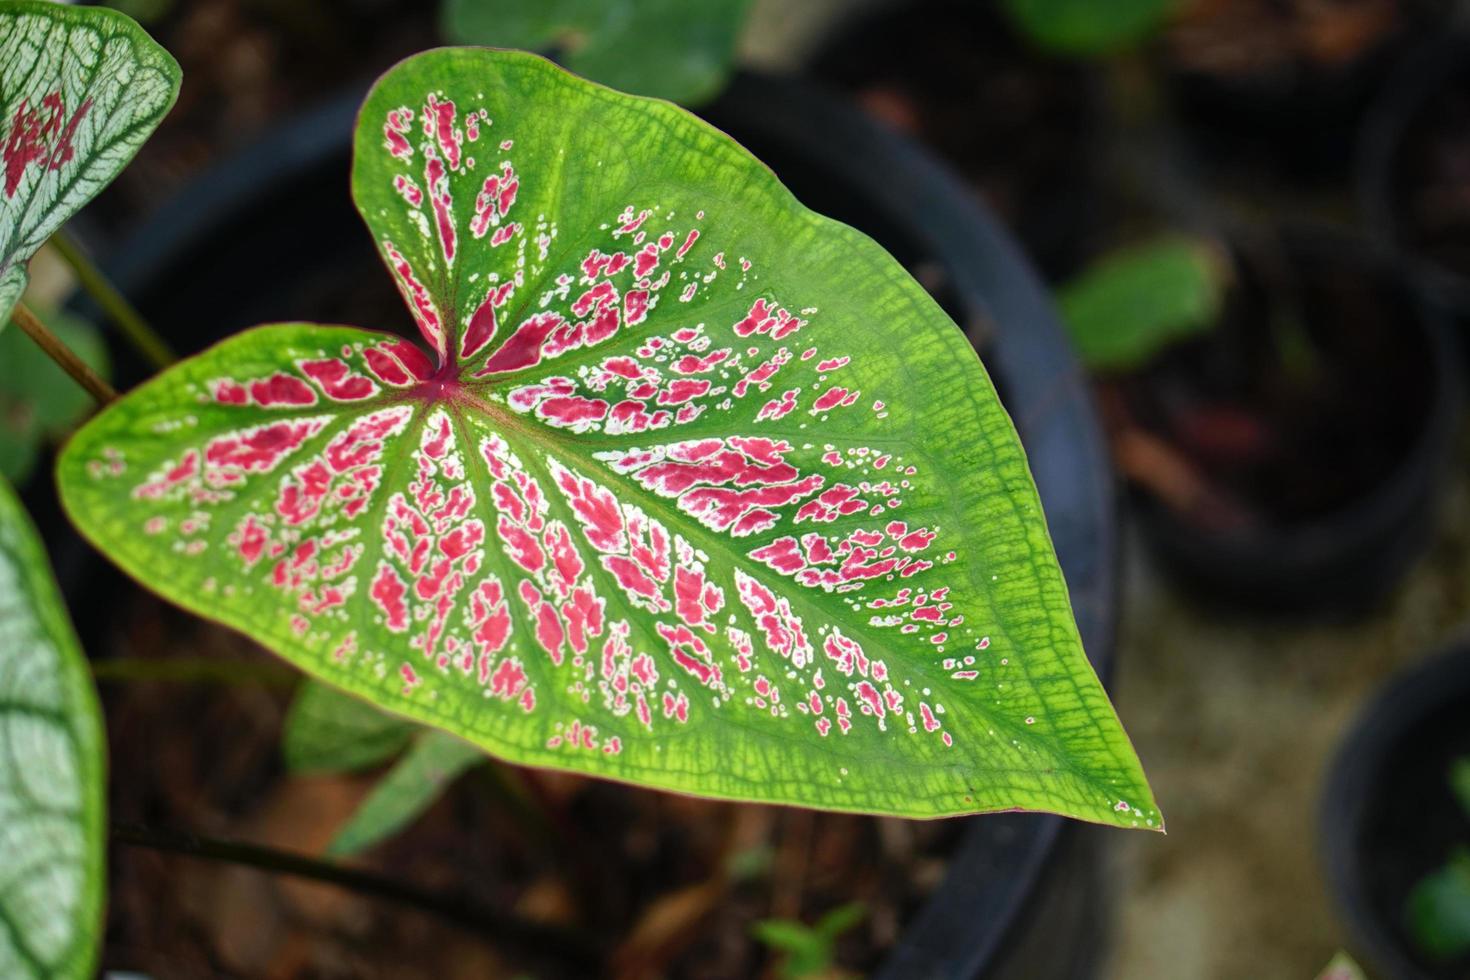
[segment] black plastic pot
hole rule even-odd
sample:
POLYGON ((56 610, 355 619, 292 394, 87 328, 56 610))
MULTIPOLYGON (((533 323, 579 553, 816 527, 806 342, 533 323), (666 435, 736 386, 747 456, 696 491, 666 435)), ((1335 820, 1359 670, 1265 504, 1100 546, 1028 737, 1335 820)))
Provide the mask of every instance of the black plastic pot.
POLYGON ((1364 710, 1340 748, 1327 781, 1321 809, 1321 854, 1335 898, 1372 975, 1387 980, 1462 980, 1470 971, 1470 960, 1436 965, 1419 957, 1402 925, 1404 901, 1416 880, 1441 865, 1453 845, 1470 840, 1470 824, 1451 795, 1446 776, 1450 760, 1470 753, 1470 643, 1462 639, 1443 653, 1398 675, 1364 710))
MULTIPOLYGON (((1351 165, 1352 148, 1363 114, 1395 61, 1420 35, 1434 30, 1448 17, 1438 0, 1410 1, 1397 7, 1398 23, 1353 57, 1338 63, 1314 64, 1303 57, 1238 72, 1204 70, 1179 64, 1174 49, 1191 16, 1186 12, 1181 19, 1186 23, 1170 28, 1160 46, 1164 81, 1173 112, 1188 137, 1198 164, 1205 169, 1242 169, 1250 173, 1261 172, 1309 185, 1346 176, 1351 165)), ((1230 4, 1200 5, 1201 11, 1232 12, 1230 4)), ((1271 8, 1273 4, 1241 3, 1241 8, 1271 8)), ((1283 37, 1295 32, 1285 22, 1280 27, 1283 37)))
MULTIPOLYGON (((1297 520, 1231 532, 1206 528, 1187 520, 1146 492, 1132 494, 1143 534, 1178 582, 1194 587, 1208 598, 1269 611, 1361 612, 1389 592, 1428 543, 1433 528, 1437 490, 1456 451, 1463 404, 1463 371, 1454 337, 1441 314, 1424 302, 1401 269, 1348 237, 1327 230, 1295 228, 1281 235, 1281 251, 1304 293, 1311 282, 1330 288, 1335 281, 1372 287, 1391 316, 1383 322, 1381 343, 1403 367, 1400 383, 1381 404, 1384 411, 1406 403, 1421 407, 1422 419, 1387 448, 1398 453, 1370 488, 1334 509, 1297 520)), ((1333 330, 1331 316, 1303 314, 1316 330, 1333 330)), ((1340 446, 1339 453, 1361 452, 1361 441, 1340 446)))
POLYGON ((872 114, 890 117, 945 161, 986 200, 1048 279, 1055 282, 1075 272, 1087 257, 1090 241, 1106 222, 1104 127, 1106 111, 1100 74, 1094 65, 1039 55, 995 5, 963 0, 882 0, 855 16, 841 20, 807 60, 806 74, 859 99, 872 114))
MULTIPOLYGON (((916 147, 874 123, 844 102, 790 82, 743 76, 704 114, 770 164, 808 205, 858 226, 880 240, 926 284, 978 344, 1026 445, 1090 658, 1104 679, 1111 671, 1117 599, 1115 501, 1107 450, 1087 387, 1040 284, 1009 238, 953 177, 916 147)), ((247 325, 274 320, 319 319, 410 331, 410 321, 351 204, 348 185, 350 135, 360 95, 356 94, 287 125, 199 181, 118 248, 110 267, 118 282, 182 349, 193 350, 247 325)), ((944 882, 907 929, 880 975, 891 977, 1053 976, 1086 977, 1097 958, 1095 936, 1104 917, 1084 882, 1096 856, 1092 838, 1048 815, 1007 814, 971 819, 944 882), (1059 952, 1088 961, 1055 974, 1045 963, 1059 952)), ((129 588, 86 552, 56 543, 74 608, 89 608, 106 589, 129 588)), ((137 379, 142 369, 118 348, 121 381, 137 379)))
MULTIPOLYGON (((1357 185, 1360 207, 1375 237, 1405 257, 1421 280, 1426 292, 1462 316, 1470 315, 1470 265, 1457 269, 1424 252, 1410 239, 1404 198, 1419 188, 1407 157, 1417 129, 1439 116, 1439 120, 1456 119, 1470 142, 1470 100, 1470 35, 1460 33, 1428 42, 1407 53, 1367 115, 1359 139, 1357 185), (1446 98, 1457 98, 1459 107, 1441 104, 1446 98)), ((1463 252, 1470 257, 1470 229, 1464 230, 1463 252)))

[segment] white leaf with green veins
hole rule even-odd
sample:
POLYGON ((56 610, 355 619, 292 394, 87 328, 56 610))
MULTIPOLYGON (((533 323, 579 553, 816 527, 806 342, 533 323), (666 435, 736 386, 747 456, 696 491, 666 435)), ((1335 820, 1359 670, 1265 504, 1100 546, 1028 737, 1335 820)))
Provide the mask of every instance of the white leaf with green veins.
POLYGON ((90 978, 101 928, 103 875, 104 763, 101 717, 85 663, 59 597, 40 542, 8 484, 0 480, 0 978, 90 978))
POLYGON ((27 282, 26 264, 50 235, 114 179, 156 127, 177 96, 181 74, 175 60, 124 14, 100 8, 66 6, 38 0, 0 4, 0 121, 4 134, 0 144, 0 324, 18 300, 27 282))

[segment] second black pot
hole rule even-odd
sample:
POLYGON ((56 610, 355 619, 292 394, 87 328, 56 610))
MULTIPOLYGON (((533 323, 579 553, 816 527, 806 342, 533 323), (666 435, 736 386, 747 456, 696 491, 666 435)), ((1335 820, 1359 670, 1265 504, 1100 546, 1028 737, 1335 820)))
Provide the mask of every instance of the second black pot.
POLYGON ((1470 642, 1461 640, 1439 655, 1396 676, 1362 713, 1340 748, 1328 779, 1321 807, 1321 848, 1327 876, 1358 947, 1384 980, 1461 980, 1470 974, 1470 957, 1436 964, 1416 949, 1404 926, 1405 900, 1418 879, 1442 865, 1451 846, 1470 843, 1470 819, 1452 797, 1446 774, 1452 759, 1470 755, 1470 642))
MULTIPOLYGON (((912 144, 879 126, 845 103, 807 88, 768 78, 742 77, 704 114, 766 161, 806 204, 872 234, 925 283, 979 347, 1026 446, 1088 654, 1101 677, 1111 672, 1117 579, 1114 487, 1105 444, 1089 392, 1041 286, 1011 240, 953 177, 912 144)), ((290 124, 209 175, 117 249, 114 277, 181 349, 193 351, 255 322, 314 319, 412 332, 410 321, 351 204, 348 189, 350 136, 360 95, 356 94, 290 124)), ((1054 816, 999 814, 969 820, 944 882, 909 924, 880 975, 901 978, 1052 975, 1058 952, 1074 961, 1060 968, 1067 976, 1085 978, 1096 964, 1101 904, 1076 881, 1096 867, 1093 840, 1054 816)), ((74 608, 103 609, 118 588, 129 588, 81 547, 52 541, 74 608)), ((118 349, 119 381, 135 380, 143 370, 118 349)))

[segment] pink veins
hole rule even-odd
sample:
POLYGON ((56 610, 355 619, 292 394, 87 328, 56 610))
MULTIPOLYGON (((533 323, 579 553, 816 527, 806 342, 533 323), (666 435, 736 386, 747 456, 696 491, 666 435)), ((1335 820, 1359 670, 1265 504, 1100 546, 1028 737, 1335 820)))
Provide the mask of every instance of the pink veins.
MULTIPOLYGON (((211 468, 231 471, 268 472, 289 454, 301 446, 306 439, 320 431, 325 421, 321 419, 278 422, 255 427, 215 438, 205 448, 205 459, 211 468)), ((235 482, 227 477, 217 482, 235 482)))
POLYGON ((447 100, 440 102, 432 92, 427 98, 424 117, 424 130, 426 136, 433 135, 437 140, 438 146, 450 170, 459 170, 461 147, 460 137, 455 130, 456 109, 454 101, 447 100))
POLYGON ((382 244, 399 284, 400 290, 408 302, 420 329, 425 338, 442 358, 447 354, 443 325, 429 290, 416 276, 409 262, 397 249, 391 241, 384 239, 382 244))
POLYGON ((505 306, 514 288, 513 280, 497 285, 493 285, 488 288, 485 296, 470 318, 461 338, 461 356, 468 359, 485 347, 493 337, 497 329, 496 310, 505 306))
POLYGON ((519 180, 511 164, 507 161, 502 163, 500 172, 486 177, 476 198, 474 215, 471 220, 470 231, 476 239, 483 238, 492 226, 499 225, 501 218, 507 215, 516 198, 519 186, 519 180))
POLYGON ((431 157, 426 160, 424 177, 435 216, 443 256, 447 265, 452 266, 455 256, 457 237, 452 212, 452 204, 448 178, 444 165, 437 157, 431 157))
POLYGON ((553 312, 544 312, 535 315, 524 321, 474 375, 480 377, 495 373, 509 372, 536 365, 542 360, 543 345, 556 329, 566 325, 566 321, 559 315, 553 312))
POLYGON ((734 324, 732 329, 738 336, 747 337, 757 334, 764 334, 777 341, 795 333, 804 326, 807 322, 794 316, 784 309, 768 303, 764 298, 757 298, 744 318, 734 324))
POLYGON ((405 135, 409 131, 413 113, 407 106, 387 112, 384 128, 385 146, 393 157, 405 160, 412 158, 413 150, 405 135))
POLYGON ((406 632, 408 624, 408 610, 404 600, 407 593, 407 588, 400 576, 386 561, 379 561, 376 574, 370 586, 370 597, 383 613, 387 628, 396 633, 406 632))
POLYGON ((329 398, 336 401, 355 401, 370 397, 380 389, 365 375, 353 373, 345 360, 331 359, 301 362, 300 367, 303 373, 318 385, 329 398))
POLYGON ((405 339, 368 348, 362 352, 369 371, 380 381, 395 387, 409 387, 417 381, 427 380, 432 373, 433 367, 421 350, 405 339))

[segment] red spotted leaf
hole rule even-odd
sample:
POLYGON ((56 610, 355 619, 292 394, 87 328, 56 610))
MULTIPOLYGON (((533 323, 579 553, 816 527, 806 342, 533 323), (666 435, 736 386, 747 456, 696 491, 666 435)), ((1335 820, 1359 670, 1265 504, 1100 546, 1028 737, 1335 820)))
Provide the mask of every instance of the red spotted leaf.
POLYGON ((507 759, 709 796, 915 816, 1027 808, 1129 826, 1161 826, 1137 759, 1083 653, 1024 453, 984 371, 959 330, 887 253, 861 234, 806 210, 739 145, 676 108, 592 86, 531 55, 449 48, 408 59, 377 83, 360 115, 353 175, 354 198, 430 349, 356 328, 297 324, 255 328, 179 365, 110 406, 73 439, 58 465, 64 503, 80 528, 123 568, 177 603, 245 631, 312 674, 395 712, 446 730, 507 759))

